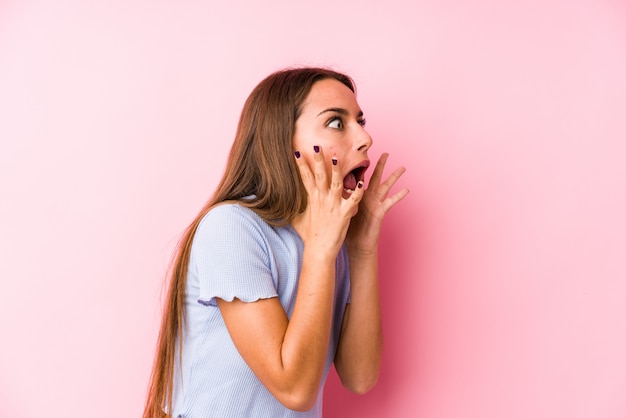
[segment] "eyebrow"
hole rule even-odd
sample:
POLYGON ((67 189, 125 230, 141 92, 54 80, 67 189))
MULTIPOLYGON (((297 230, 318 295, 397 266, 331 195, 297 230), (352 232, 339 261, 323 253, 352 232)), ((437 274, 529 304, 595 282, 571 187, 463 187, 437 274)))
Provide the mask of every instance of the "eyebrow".
MULTIPOLYGON (((317 115, 318 116, 319 116, 327 112, 334 112, 345 116, 349 114, 349 113, 346 109, 333 107, 334 108, 329 108, 324 110, 317 115)), ((357 117, 362 117, 363 115, 363 111, 359 111, 357 115, 357 117)))

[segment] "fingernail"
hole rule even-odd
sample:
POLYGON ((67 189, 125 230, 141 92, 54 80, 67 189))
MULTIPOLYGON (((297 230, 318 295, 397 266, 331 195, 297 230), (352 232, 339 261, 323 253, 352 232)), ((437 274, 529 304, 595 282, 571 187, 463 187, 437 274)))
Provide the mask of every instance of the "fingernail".
POLYGON ((361 181, 359 181, 357 185, 357 186, 360 190, 363 186, 363 182, 361 181))
POLYGON ((332 158, 331 160, 333 165, 336 166, 338 162, 337 158, 333 157, 332 158))
POLYGON ((295 151, 295 153, 294 153, 296 158, 298 159, 302 156, 301 155, 299 151, 295 151))
POLYGON ((320 147, 318 145, 314 145, 314 148, 313 146, 315 153, 319 153, 320 151, 320 147))

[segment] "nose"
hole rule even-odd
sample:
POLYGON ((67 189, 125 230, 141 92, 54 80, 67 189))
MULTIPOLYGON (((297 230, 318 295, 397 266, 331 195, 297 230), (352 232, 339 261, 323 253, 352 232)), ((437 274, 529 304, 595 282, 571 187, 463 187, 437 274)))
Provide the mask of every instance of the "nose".
POLYGON ((355 141, 355 148, 359 151, 366 151, 372 146, 373 142, 372 138, 364 128, 360 127, 356 136, 355 141))

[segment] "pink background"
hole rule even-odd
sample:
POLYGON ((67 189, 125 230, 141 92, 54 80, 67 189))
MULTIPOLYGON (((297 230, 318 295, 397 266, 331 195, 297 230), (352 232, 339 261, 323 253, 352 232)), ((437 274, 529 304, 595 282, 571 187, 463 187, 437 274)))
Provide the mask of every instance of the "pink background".
POLYGON ((412 190, 407 199, 389 215, 382 238, 381 281, 386 342, 383 368, 378 386, 363 398, 345 392, 332 374, 326 389, 326 417, 531 418, 622 418, 626 413, 626 5, 618 0, 442 1, 438 0, 205 2, 195 1, 4 1, 0 5, 0 417, 138 417, 141 413, 159 320, 163 274, 176 240, 214 188, 221 173, 243 103, 251 89, 269 72, 293 64, 329 65, 354 76, 375 144, 371 156, 390 151, 390 164, 409 167, 402 183, 412 190))

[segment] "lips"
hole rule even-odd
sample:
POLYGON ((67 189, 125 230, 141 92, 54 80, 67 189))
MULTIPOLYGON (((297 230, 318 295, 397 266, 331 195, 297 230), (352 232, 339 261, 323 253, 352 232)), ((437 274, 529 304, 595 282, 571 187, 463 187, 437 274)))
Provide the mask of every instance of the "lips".
POLYGON ((369 165, 369 161, 365 160, 356 166, 344 177, 343 182, 344 187, 345 191, 353 192, 357 186, 358 181, 363 181, 365 172, 369 165))

